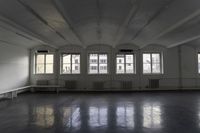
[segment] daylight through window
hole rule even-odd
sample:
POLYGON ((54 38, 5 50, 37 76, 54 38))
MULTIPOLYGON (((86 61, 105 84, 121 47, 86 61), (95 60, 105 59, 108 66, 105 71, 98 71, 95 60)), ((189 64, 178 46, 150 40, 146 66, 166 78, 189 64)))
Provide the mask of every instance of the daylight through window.
POLYGON ((36 54, 35 73, 38 74, 52 74, 53 72, 53 71, 54 55, 52 54, 36 54))

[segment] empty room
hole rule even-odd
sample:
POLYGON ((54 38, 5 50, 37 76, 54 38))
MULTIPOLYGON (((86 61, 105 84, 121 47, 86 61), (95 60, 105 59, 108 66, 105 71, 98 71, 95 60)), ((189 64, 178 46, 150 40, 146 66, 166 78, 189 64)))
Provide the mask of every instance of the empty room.
POLYGON ((200 0, 0 0, 0 133, 200 133, 200 0))

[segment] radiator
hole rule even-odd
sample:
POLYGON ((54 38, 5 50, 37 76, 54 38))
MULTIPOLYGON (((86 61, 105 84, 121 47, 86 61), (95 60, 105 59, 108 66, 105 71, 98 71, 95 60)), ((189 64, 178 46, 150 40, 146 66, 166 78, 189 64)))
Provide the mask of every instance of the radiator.
POLYGON ((77 89, 77 81, 75 80, 68 80, 66 81, 65 82, 65 88, 68 89, 77 89))
POLYGON ((149 88, 159 88, 159 79, 149 79, 149 88))
POLYGON ((93 82, 93 89, 98 90, 100 90, 104 89, 104 82, 100 81, 97 81, 93 82))
POLYGON ((36 84, 39 85, 49 85, 49 81, 47 80, 37 80, 36 84))
POLYGON ((121 89, 132 89, 132 81, 121 81, 121 89))

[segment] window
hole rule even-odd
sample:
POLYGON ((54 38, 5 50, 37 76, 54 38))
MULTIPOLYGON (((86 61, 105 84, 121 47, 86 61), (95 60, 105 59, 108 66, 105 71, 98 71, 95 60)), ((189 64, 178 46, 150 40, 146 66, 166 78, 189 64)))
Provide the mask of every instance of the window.
POLYGON ((200 73, 200 53, 198 53, 198 73, 200 73))
POLYGON ((61 68, 62 66, 61 73, 64 74, 80 74, 80 54, 63 54, 62 57, 62 61, 61 68))
POLYGON ((163 72, 162 67, 162 61, 161 54, 159 53, 144 53, 143 56, 143 73, 146 74, 159 74, 163 72))
POLYGON ((134 54, 117 54, 116 61, 116 68, 117 66, 116 73, 119 74, 130 74, 135 73, 135 61, 134 54))
POLYGON ((106 74, 108 73, 107 66, 107 54, 89 54, 89 74, 106 74))
POLYGON ((52 54, 36 54, 36 58, 34 59, 36 59, 35 63, 36 61, 35 65, 36 63, 35 68, 35 73, 38 74, 52 74, 53 72, 53 71, 54 55, 52 54))

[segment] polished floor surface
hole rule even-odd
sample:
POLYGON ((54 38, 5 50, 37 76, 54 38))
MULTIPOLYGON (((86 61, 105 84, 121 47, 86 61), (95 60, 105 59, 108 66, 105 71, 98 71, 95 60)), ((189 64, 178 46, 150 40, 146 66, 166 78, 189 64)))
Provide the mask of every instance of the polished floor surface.
POLYGON ((0 104, 0 132, 3 133, 73 133, 200 133, 200 92, 134 92, 132 93, 82 93, 58 94, 60 95, 52 94, 41 94, 37 93, 33 94, 22 94, 17 99, 1 101, 0 104))

